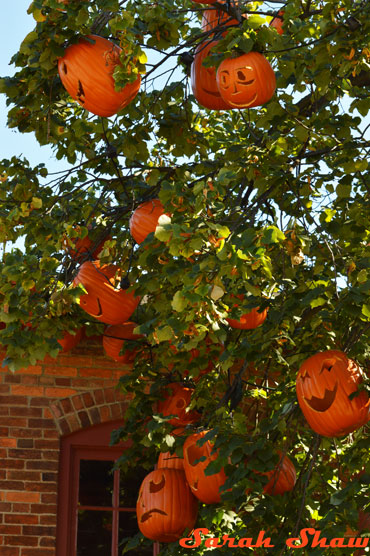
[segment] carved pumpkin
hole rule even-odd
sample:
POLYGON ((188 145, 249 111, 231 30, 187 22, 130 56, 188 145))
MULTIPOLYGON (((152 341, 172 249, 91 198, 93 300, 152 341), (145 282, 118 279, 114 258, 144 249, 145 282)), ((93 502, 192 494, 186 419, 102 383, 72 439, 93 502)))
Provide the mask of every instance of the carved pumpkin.
POLYGON ((172 454, 168 451, 166 452, 161 452, 158 458, 157 465, 157 469, 168 468, 184 470, 184 462, 183 458, 179 457, 176 453, 172 454))
POLYGON ((217 85, 222 98, 230 107, 242 109, 263 105, 271 99, 275 91, 276 85, 276 81, 274 71, 265 57, 261 54, 257 52, 250 52, 236 58, 230 58, 223 61, 218 68, 216 76, 217 85))
POLYGON ((211 48, 217 44, 217 41, 213 41, 201 44, 197 47, 193 62, 191 66, 191 84, 193 93, 197 101, 204 107, 209 109, 220 110, 231 109, 230 105, 222 99, 216 83, 216 73, 214 67, 204 67, 202 64, 203 60, 209 55, 211 48))
POLYGON ((278 451, 280 458, 279 462, 274 470, 267 472, 266 474, 270 479, 268 483, 264 487, 264 493, 271 495, 278 495, 290 491, 294 488, 296 481, 296 472, 293 462, 285 455, 278 451))
POLYGON ((133 363, 137 352, 136 348, 132 347, 131 342, 126 340, 138 340, 144 337, 142 334, 134 334, 133 331, 137 326, 137 324, 133 322, 127 322, 123 324, 106 326, 103 337, 103 347, 106 354, 117 362, 129 365, 133 363), (120 353, 124 345, 128 347, 122 355, 120 353))
MULTIPOLYGON (((94 237, 94 232, 92 232, 91 237, 88 235, 83 238, 79 237, 80 231, 80 226, 74 226, 74 232, 69 237, 65 234, 62 242, 63 248, 67 250, 72 259, 78 262, 88 258, 96 259, 103 248, 106 240, 111 238, 106 238, 98 243, 94 237), (70 245, 73 244, 73 249, 70 245)), ((88 226, 89 229, 92 229, 92 226, 88 226)), ((95 227, 95 233, 97 230, 95 227)))
POLYGON ((197 411, 187 411, 187 408, 190 403, 193 390, 178 383, 172 383, 168 385, 163 393, 166 396, 164 400, 158 402, 158 413, 160 413, 164 416, 175 415, 177 416, 172 418, 167 422, 174 426, 185 426, 188 424, 198 421, 201 417, 197 411))
POLYGON ((81 295, 79 305, 89 314, 98 320, 107 324, 122 324, 128 320, 136 308, 141 298, 136 296, 132 293, 125 290, 119 289, 119 277, 115 279, 116 274, 120 270, 114 265, 100 265, 99 261, 85 261, 81 266, 77 275, 74 280, 73 284, 77 285, 81 283, 87 291, 87 294, 81 295))
POLYGON ((155 232, 158 222, 159 217, 164 213, 163 205, 159 199, 153 199, 143 203, 136 208, 129 221, 130 233, 137 243, 141 244, 151 232, 155 232))
MULTIPOLYGON (((221 10, 213 9, 207 9, 203 11, 201 26, 202 32, 208 32, 216 28, 223 26, 227 26, 238 25, 238 20, 231 18, 228 14, 221 10)), ((223 3, 222 1, 218 3, 223 3)))
POLYGON ((299 370, 296 381, 296 389, 298 401, 302 411, 310 427, 318 434, 329 437, 336 437, 345 435, 357 429, 367 423, 370 417, 369 406, 369 398, 366 392, 362 391, 350 400, 350 395, 358 390, 358 386, 362 381, 362 373, 357 363, 347 357, 343 352, 335 350, 329 350, 320 352, 304 361, 299 370))
MULTIPOLYGON (((241 329, 254 329, 263 324, 267 316, 267 308, 261 312, 259 312, 259 307, 255 307, 251 311, 244 314, 239 319, 226 318, 227 321, 232 328, 241 329)), ((241 300, 245 299, 244 298, 244 294, 239 294, 235 296, 241 300)), ((238 307, 237 303, 232 306, 234 307, 238 307)))
POLYGON ((203 431, 189 436, 186 440, 183 447, 184 463, 184 469, 186 477, 192 492, 198 499, 207 504, 217 503, 221 501, 220 487, 226 482, 226 477, 223 467, 218 473, 211 475, 206 475, 205 470, 210 463, 218 458, 218 452, 213 452, 213 446, 211 442, 207 440, 201 447, 196 443, 206 435, 208 431, 203 431), (201 458, 206 460, 195 463, 201 458))
POLYGON ((173 542, 181 538, 186 529, 192 530, 196 521, 198 509, 198 502, 192 494, 186 481, 184 471, 177 469, 162 468, 151 472, 145 478, 140 487, 136 508, 138 524, 140 530, 144 536, 152 540, 162 542, 173 542))
POLYGON ((278 34, 282 35, 284 33, 283 28, 283 22, 284 10, 280 10, 277 15, 278 16, 274 17, 270 23, 270 27, 271 27, 275 28, 278 33, 278 34))
POLYGON ((66 50, 64 56, 58 60, 58 70, 62 83, 72 98, 87 110, 97 115, 105 117, 112 116, 131 102, 139 91, 141 81, 140 74, 135 82, 127 84, 122 90, 116 92, 113 73, 116 66, 120 64, 120 54, 122 49, 106 39, 95 35, 88 35, 87 40, 83 38, 77 43, 70 45, 66 50))
POLYGON ((81 329, 76 330, 74 335, 68 332, 69 331, 64 331, 63 333, 63 337, 60 339, 58 339, 58 343, 61 345, 63 353, 67 352, 74 348, 81 341, 83 334, 83 328, 79 328, 81 329))

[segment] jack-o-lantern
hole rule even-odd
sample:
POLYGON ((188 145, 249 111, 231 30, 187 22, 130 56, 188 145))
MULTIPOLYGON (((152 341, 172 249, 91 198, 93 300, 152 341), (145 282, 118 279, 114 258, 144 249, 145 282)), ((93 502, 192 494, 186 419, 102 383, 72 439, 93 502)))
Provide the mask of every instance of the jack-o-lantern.
MULTIPOLYGON (((111 238, 106 238, 101 241, 95 241, 100 238, 94 238, 94 230, 96 236, 96 227, 92 232, 90 238, 90 234, 83 238, 79 237, 80 230, 80 226, 77 225, 72 233, 68 238, 65 233, 62 243, 64 249, 66 249, 73 260, 79 262, 87 258, 96 259, 103 248, 106 240, 111 238), (72 243, 74 247, 70 247, 72 243)), ((88 226, 89 229, 93 229, 93 226, 88 226)))
POLYGON ((275 28, 278 33, 278 34, 282 35, 284 33, 283 28, 283 22, 284 10, 280 10, 277 15, 278 16, 274 17, 270 23, 270 27, 271 27, 275 28))
POLYGON ((77 275, 74 280, 73 284, 77 285, 81 283, 87 291, 87 294, 81 295, 79 305, 89 314, 98 320, 107 324, 121 324, 128 321, 140 301, 140 297, 137 297, 132 293, 125 290, 119 289, 120 277, 115 275, 119 274, 119 269, 114 265, 100 265, 99 261, 87 261, 81 265, 77 275))
POLYGON ((169 383, 163 392, 165 399, 158 402, 158 412, 165 416, 175 415, 176 416, 168 420, 169 424, 176 426, 185 426, 188 424, 193 423, 199 420, 200 416, 198 412, 193 410, 189 412, 187 409, 190 403, 193 390, 178 383, 169 383))
POLYGON ((177 469, 184 470, 184 462, 183 458, 179 457, 176 453, 172 454, 168 451, 166 452, 161 452, 158 458, 157 465, 157 469, 166 468, 177 469))
POLYGON ((212 47, 216 45, 218 41, 213 41, 201 44, 197 47, 193 62, 191 66, 191 84, 193 93, 197 101, 205 108, 217 110, 224 110, 231 109, 230 105, 222 99, 216 82, 216 74, 215 67, 206 67, 202 65, 203 61, 209 54, 212 47))
MULTIPOLYGON (((238 319, 226 318, 227 322, 232 328, 241 329, 247 329, 249 330, 254 329, 263 324, 266 319, 267 315, 267 308, 260 312, 259 311, 259 307, 255 307, 250 311, 242 315, 238 321, 238 319)), ((241 300, 245 299, 243 294, 239 294, 231 297, 236 297, 241 300)), ((237 307, 240 305, 237 303, 232 306, 237 307)))
POLYGON ((209 441, 204 442, 202 446, 199 446, 198 441, 206 435, 208 431, 203 431, 189 436, 186 440, 183 447, 184 463, 184 469, 186 477, 192 492, 198 499, 207 504, 217 503, 221 501, 220 487, 226 482, 226 476, 223 468, 217 473, 210 475, 205 475, 205 470, 210 463, 218 458, 218 451, 213 451, 213 444, 209 441), (204 457, 204 461, 197 461, 204 457))
POLYGON ((68 333, 70 332, 64 330, 62 338, 58 339, 58 343, 61 345, 63 353, 67 352, 76 347, 81 340, 83 336, 84 329, 82 328, 81 328, 77 330, 76 329, 75 334, 68 333))
POLYGON ((103 347, 106 354, 117 362, 124 364, 131 365, 135 358, 137 352, 136 348, 130 348, 130 340, 138 340, 144 337, 142 334, 134 334, 133 331, 137 326, 137 324, 133 322, 127 322, 123 324, 107 326, 104 332, 103 339, 103 347), (120 353, 124 345, 128 347, 122 355, 120 353))
POLYGON ((267 477, 271 479, 269 481, 264 487, 264 492, 270 495, 279 495, 292 490, 294 488, 296 481, 296 471, 293 463, 285 454, 285 456, 279 451, 280 460, 275 469, 266 473, 267 477))
POLYGON ((64 56, 58 60, 58 69, 61 80, 64 86, 73 99, 86 109, 94 114, 104 117, 110 117, 126 106, 134 99, 139 90, 141 82, 140 74, 133 83, 128 84, 120 90, 116 92, 113 73, 116 66, 120 64, 120 56, 122 49, 106 39, 96 35, 89 35, 86 39, 82 38, 78 43, 70 45, 65 51, 64 56))
POLYGON ((370 399, 365 391, 360 392, 351 399, 350 395, 358 391, 358 387, 362 381, 362 373, 357 363, 347 357, 343 352, 336 350, 329 350, 318 353, 304 361, 299 369, 296 381, 296 389, 299 405, 310 427, 320 435, 330 437, 337 437, 345 435, 357 429, 367 423, 370 417, 370 399))
POLYGON ((162 542, 173 542, 181 538, 186 529, 192 530, 196 521, 198 509, 198 502, 191 492, 183 471, 178 469, 162 468, 151 472, 145 478, 140 487, 136 508, 138 526, 143 535, 152 540, 162 542))
POLYGON ((159 217, 164 214, 164 209, 160 199, 153 199, 143 203, 136 208, 131 217, 129 223, 130 233, 137 243, 141 244, 151 232, 155 232, 158 222, 159 217))
POLYGON ((230 58, 223 61, 218 68, 216 76, 217 85, 222 99, 232 108, 244 109, 262 105, 268 102, 272 97, 275 91, 276 85, 275 74, 267 59, 261 54, 257 52, 250 52, 236 58, 230 58))

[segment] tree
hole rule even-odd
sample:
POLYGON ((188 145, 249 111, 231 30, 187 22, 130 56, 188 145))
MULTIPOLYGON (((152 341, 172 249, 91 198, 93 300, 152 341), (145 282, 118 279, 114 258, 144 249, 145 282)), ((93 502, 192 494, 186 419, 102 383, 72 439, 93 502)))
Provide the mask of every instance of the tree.
MULTIPOLYGON (((321 437, 310 429, 296 401, 295 382, 300 364, 313 354, 330 349, 343 351, 367 372, 370 360, 369 245, 370 183, 368 169, 368 112, 370 3, 355 0, 220 3, 211 5, 227 17, 214 29, 201 31, 201 17, 206 5, 170 0, 153 4, 141 2, 33 0, 29 9, 37 23, 13 58, 18 72, 1 80, 1 92, 7 94, 9 126, 34 135, 41 145, 52 144, 57 159, 66 160, 66 170, 52 176, 42 162, 34 168, 18 156, 1 162, 1 240, 4 245, 0 279, 3 304, 1 341, 7 353, 4 363, 14 370, 59 352, 61 332, 85 325, 88 334, 103 333, 105 325, 86 314, 77 303, 84 290, 72 282, 85 258, 70 256, 75 240, 90 234, 94 247, 105 241, 99 256, 101 264, 114 263, 121 269, 122 287, 142 297, 133 318, 146 341, 139 340, 134 369, 120 379, 120 387, 132 397, 125 423, 116 436, 133 440, 132 447, 121 460, 123 468, 138 461, 151 470, 161 448, 180 451, 185 436, 199 425, 210 429, 220 456, 208 471, 225 468, 227 478, 221 504, 202 506, 198 523, 214 536, 257 537, 262 529, 282 555, 287 537, 298 537, 301 528, 314 528, 330 539, 344 536, 347 530, 368 532, 366 521, 358 524, 358 511, 366 510, 370 468, 367 426, 338 438, 321 437), (122 46, 121 63, 113 71, 117 89, 142 77, 141 90, 135 99, 111 119, 94 116, 69 97, 58 76, 57 63, 68 45, 91 33, 103 36, 122 46), (277 93, 263 106, 242 110, 207 110, 198 104, 189 87, 190 65, 197 46, 212 38, 219 41, 204 64, 217 67, 223 60, 256 50, 268 57, 277 78, 277 93), (195 387, 191 403, 202 415, 200 423, 188 426, 184 436, 174 436, 169 421, 152 411, 165 383, 182 381, 195 387), (159 197, 165 210, 155 231, 139 247, 129 233, 129 218, 141 203, 159 197), (294 492, 278 496, 263 494, 266 474, 278 464, 277 448, 295 462, 298 477, 294 492), (263 325, 251 330, 232 329, 226 318, 237 318, 257 307, 269 313, 263 325), (283 34, 267 25, 283 8, 283 34), (23 237, 24 250, 11 246, 23 237)), ((178 543, 162 545, 162 554, 178 554, 178 543)), ((336 542, 325 548, 327 554, 343 554, 336 542)), ((309 542, 301 554, 322 554, 309 542)), ((222 554, 242 554, 244 549, 223 547, 222 554)), ((191 554, 203 554, 206 550, 202 544, 191 554)), ((138 537, 129 546, 144 541, 138 537)))

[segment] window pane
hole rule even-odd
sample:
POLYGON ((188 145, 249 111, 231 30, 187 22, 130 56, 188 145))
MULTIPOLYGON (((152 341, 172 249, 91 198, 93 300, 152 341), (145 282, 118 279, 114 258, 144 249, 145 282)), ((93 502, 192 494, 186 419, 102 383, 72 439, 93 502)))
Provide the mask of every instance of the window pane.
POLYGON ((110 556, 111 552, 112 526, 112 511, 79 510, 78 515, 77 556, 110 556))
POLYGON ((101 506, 112 507, 113 477, 112 469, 114 464, 110 461, 80 460, 79 500, 79 505, 92 506, 101 506))
MULTIPOLYGON (((122 512, 122 510, 119 514, 119 555, 128 541, 127 538, 132 537, 138 533, 139 529, 137 523, 136 512, 122 512), (122 539, 126 539, 125 541, 122 539)), ((140 546, 131 550, 126 552, 124 556, 153 556, 153 546, 152 541, 147 541, 151 544, 146 547, 140 546)))
POLYGON ((140 467, 134 469, 130 469, 124 473, 121 470, 120 475, 120 496, 119 500, 120 507, 131 508, 136 508, 136 505, 139 489, 142 482, 145 477, 150 471, 140 467))

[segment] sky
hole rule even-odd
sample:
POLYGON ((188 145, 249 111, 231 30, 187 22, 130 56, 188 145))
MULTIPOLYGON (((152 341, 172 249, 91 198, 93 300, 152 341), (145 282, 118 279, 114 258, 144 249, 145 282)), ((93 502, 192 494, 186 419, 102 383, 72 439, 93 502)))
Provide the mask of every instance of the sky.
MULTIPOLYGON (((24 38, 34 27, 36 23, 31 15, 27 15, 27 10, 32 0, 16 0, 12 1, 2 0, 2 15, 0 19, 0 77, 11 75, 15 72, 14 66, 10 66, 9 62, 13 54, 17 52, 21 43, 24 38)), ((47 146, 40 146, 32 133, 28 134, 22 134, 12 129, 8 129, 6 126, 8 108, 5 102, 5 95, 0 94, 0 159, 6 158, 10 158, 14 155, 18 155, 22 154, 29 159, 33 166, 43 161, 49 169, 57 170, 61 163, 54 158, 51 148, 47 146)))

